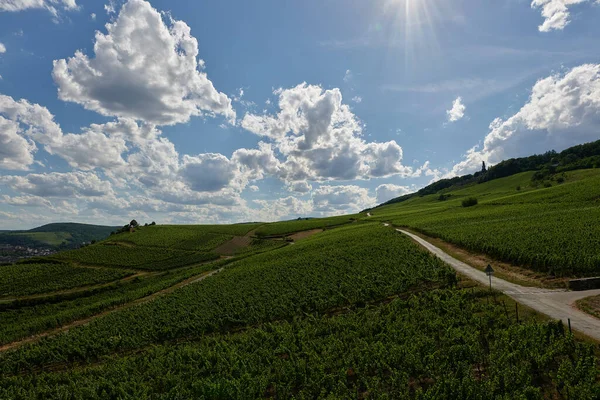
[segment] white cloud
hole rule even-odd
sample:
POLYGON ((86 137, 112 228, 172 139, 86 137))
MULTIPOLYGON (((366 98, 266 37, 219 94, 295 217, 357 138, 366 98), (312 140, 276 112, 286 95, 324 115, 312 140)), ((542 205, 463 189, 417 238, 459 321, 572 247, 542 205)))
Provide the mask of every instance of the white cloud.
POLYGON ((72 58, 54 61, 53 77, 58 87, 60 100, 75 102, 103 115, 131 118, 159 125, 169 125, 188 121, 191 116, 212 115, 220 114, 234 122, 235 114, 228 96, 217 91, 205 73, 199 70, 198 42, 191 34, 189 26, 182 21, 170 20, 167 26, 160 13, 144 0, 129 0, 122 8, 115 21, 106 25, 107 34, 97 31, 94 47, 95 58, 90 58, 78 50, 72 58))
POLYGON ((343 77, 344 82, 348 83, 349 82, 353 79, 353 72, 352 74, 351 70, 347 69, 345 73, 344 78, 343 77))
POLYGON ((282 173, 282 165, 275 155, 271 145, 263 142, 259 142, 258 149, 239 149, 234 152, 231 158, 232 162, 236 165, 241 182, 244 187, 248 180, 259 180, 268 175, 275 176, 280 176, 282 173))
POLYGON ((292 196, 288 196, 288 197, 271 200, 255 200, 252 202, 260 206, 260 208, 253 211, 254 217, 250 220, 258 220, 267 222, 280 220, 283 218, 305 217, 311 215, 313 208, 312 200, 301 200, 292 196))
POLYGON ((75 0, 0 0, 0 11, 11 12, 16 12, 31 9, 46 9, 56 16, 58 12, 56 7, 61 7, 65 10, 76 10, 78 7, 75 0))
POLYGON ((73 167, 82 169, 109 168, 124 164, 121 154, 127 150, 124 140, 118 136, 108 137, 102 133, 92 130, 88 130, 81 134, 64 134, 58 124, 54 121, 54 117, 46 108, 39 105, 30 103, 23 99, 16 101, 11 96, 0 95, 0 118, 3 114, 6 118, 2 118, 6 130, 2 135, 2 139, 6 144, 4 151, 0 151, 0 167, 8 169, 18 169, 25 170, 34 162, 33 154, 37 149, 33 141, 43 144, 47 152, 61 156, 73 167), (16 165, 11 159, 20 161, 16 165))
POLYGON ((107 4, 104 5, 104 8, 108 15, 116 13, 116 9, 115 0, 109 0, 107 4))
POLYGON ((465 114, 466 108, 466 106, 462 103, 462 99, 459 95, 453 102, 452 107, 451 109, 446 111, 448 120, 450 122, 455 122, 463 118, 465 114))
POLYGON ((543 152, 553 149, 559 151, 577 144, 597 140, 600 136, 600 64, 586 64, 574 68, 565 74, 558 74, 539 80, 533 87, 529 100, 516 114, 505 120, 497 118, 490 125, 490 131, 484 141, 482 149, 476 146, 467 152, 464 160, 454 166, 451 174, 455 175, 473 172, 479 169, 483 160, 489 164, 494 164, 504 159, 529 155, 533 152, 543 152))
POLYGON ((394 198, 407 194, 411 193, 413 190, 408 186, 403 186, 392 184, 381 184, 376 189, 376 199, 378 204, 381 204, 394 198))
POLYGON ((20 130, 18 124, 5 118, 0 115, 0 168, 15 170, 27 170, 30 165, 34 163, 34 158, 33 154, 37 149, 34 142, 26 139, 19 134, 20 130))
POLYGON ((290 182, 287 186, 287 191, 303 194, 310 192, 312 189, 312 185, 306 181, 299 181, 295 182, 290 182))
POLYGON ((357 104, 362 102, 362 97, 358 96, 354 96, 352 99, 353 102, 357 103, 357 104))
POLYGON ((18 207, 40 207, 45 208, 55 213, 62 214, 76 215, 79 211, 77 207, 74 204, 64 200, 57 200, 51 201, 42 197, 29 195, 21 196, 15 196, 11 197, 6 195, 0 196, 0 203, 2 203, 18 207))
MULTIPOLYGON (((554 30, 563 30, 570 22, 570 16, 569 7, 583 3, 589 2, 592 0, 533 0, 531 4, 531 8, 541 8, 542 16, 544 20, 543 24, 538 27, 540 32, 548 32, 554 30)), ((594 1, 599 4, 600 4, 600 1, 594 1)))
POLYGON ((368 189, 353 185, 342 185, 336 186, 324 185, 313 191, 312 197, 314 205, 314 210, 328 214, 354 213, 375 205, 375 199, 369 196, 368 189))
POLYGON ((224 156, 220 154, 212 154, 210 153, 192 157, 193 156, 183 155, 182 176, 192 190, 200 192, 216 192, 221 190, 230 185, 235 176, 234 165, 224 156))
POLYGON ((319 86, 303 84, 290 89, 279 89, 273 92, 279 96, 279 113, 275 115, 264 114, 260 115, 247 113, 244 117, 240 126, 258 135, 274 142, 274 146, 284 158, 280 177, 286 182, 295 181, 314 180, 318 181, 363 179, 388 176, 397 174, 406 176, 412 173, 412 169, 402 165, 402 148, 394 141, 383 143, 368 143, 362 138, 363 128, 360 122, 351 111, 348 105, 342 103, 342 96, 339 89, 324 90, 319 86))
POLYGON ((96 15, 95 13, 91 13, 90 16, 93 21, 95 21, 97 16, 96 15))
POLYGON ((6 52, 6 48, 4 44, 0 42, 0 54, 1 54, 6 52))
POLYGON ((65 173, 51 172, 53 173, 34 174, 30 174, 23 176, 0 176, 0 183, 5 184, 13 189, 30 195, 42 197, 61 197, 65 198, 81 196, 88 197, 92 197, 101 196, 112 193, 112 188, 109 182, 101 180, 96 174, 89 172, 69 172, 65 173))

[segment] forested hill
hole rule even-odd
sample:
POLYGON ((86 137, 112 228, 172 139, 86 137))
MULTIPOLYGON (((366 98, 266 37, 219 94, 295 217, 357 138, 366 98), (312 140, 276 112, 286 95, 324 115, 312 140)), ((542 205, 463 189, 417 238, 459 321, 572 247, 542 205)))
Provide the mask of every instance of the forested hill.
POLYGON ((401 196, 388 201, 377 207, 402 202, 417 196, 423 196, 431 194, 435 194, 444 189, 471 184, 477 184, 529 171, 538 171, 532 179, 541 182, 551 176, 572 170, 596 168, 600 166, 600 140, 593 142, 575 146, 567 149, 559 153, 553 150, 543 154, 505 160, 493 166, 482 166, 482 170, 476 173, 448 179, 442 179, 427 186, 414 193, 401 196))
POLYGON ((25 246, 35 248, 39 247, 60 249, 61 248, 72 248, 80 246, 83 243, 88 243, 94 240, 101 240, 109 236, 111 232, 115 230, 115 227, 74 223, 52 223, 29 230, 15 231, 4 231, 0 232, 0 245, 25 246))

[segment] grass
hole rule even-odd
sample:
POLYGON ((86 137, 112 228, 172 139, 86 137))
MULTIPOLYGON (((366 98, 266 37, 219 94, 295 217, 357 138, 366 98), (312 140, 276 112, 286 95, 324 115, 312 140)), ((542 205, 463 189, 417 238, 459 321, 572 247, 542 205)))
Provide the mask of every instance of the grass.
POLYGON ((597 318, 600 318, 600 295, 596 296, 591 296, 577 301, 576 304, 579 309, 597 318))

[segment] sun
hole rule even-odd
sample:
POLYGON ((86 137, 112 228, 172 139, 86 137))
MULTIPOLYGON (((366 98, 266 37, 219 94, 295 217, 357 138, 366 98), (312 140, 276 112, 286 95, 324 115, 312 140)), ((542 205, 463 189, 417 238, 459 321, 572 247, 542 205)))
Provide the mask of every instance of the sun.
POLYGON ((439 50, 440 46, 437 35, 437 30, 443 21, 447 19, 454 11, 450 5, 451 0, 383 0, 382 15, 382 25, 389 27, 386 31, 390 43, 396 44, 401 43, 405 53, 405 62, 410 63, 421 54, 439 50))

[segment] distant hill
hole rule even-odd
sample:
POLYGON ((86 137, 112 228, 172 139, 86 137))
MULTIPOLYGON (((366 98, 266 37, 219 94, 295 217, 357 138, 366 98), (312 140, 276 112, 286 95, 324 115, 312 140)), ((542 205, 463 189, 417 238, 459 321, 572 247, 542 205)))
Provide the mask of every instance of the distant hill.
POLYGON ((109 236, 111 232, 117 229, 117 227, 72 223, 52 223, 29 230, 19 231, 0 231, 0 245, 26 246, 33 248, 45 248, 62 249, 75 248, 86 242, 90 242, 93 240, 101 240, 109 236))
MULTIPOLYGON (((532 179, 542 181, 555 174, 575 170, 596 168, 600 167, 600 140, 593 142, 571 147, 559 153, 553 150, 540 155, 534 155, 527 157, 508 159, 475 173, 448 179, 442 179, 427 186, 414 193, 404 195, 390 200, 376 207, 403 202, 410 199, 437 193, 444 189, 455 188, 471 184, 477 184, 530 171, 536 171, 532 179)), ((364 212, 372 210, 372 209, 362 210, 364 212)))

